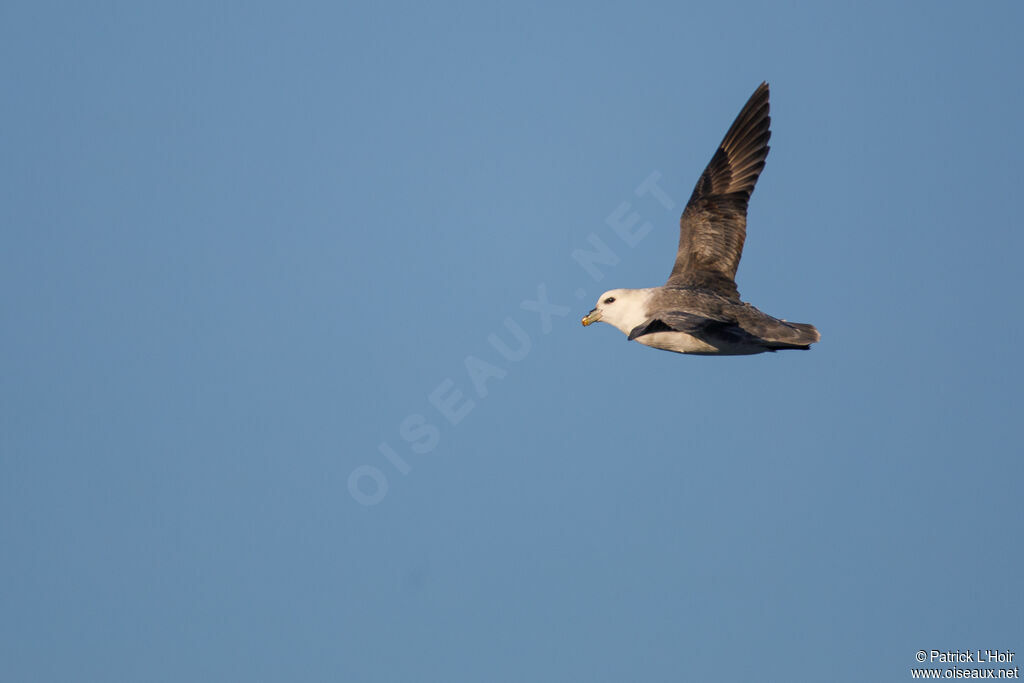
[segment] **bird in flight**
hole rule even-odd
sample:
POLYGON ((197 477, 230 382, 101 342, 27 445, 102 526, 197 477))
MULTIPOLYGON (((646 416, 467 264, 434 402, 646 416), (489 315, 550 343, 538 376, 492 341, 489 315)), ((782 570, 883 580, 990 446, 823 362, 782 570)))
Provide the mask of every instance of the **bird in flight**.
POLYGON ((747 205, 770 148, 769 84, 763 82, 754 92, 733 123, 697 183, 680 220, 680 240, 674 268, 665 286, 641 289, 615 289, 602 293, 594 309, 581 320, 584 327, 599 321, 609 323, 641 344, 674 352, 704 355, 745 355, 789 349, 807 349, 821 338, 814 325, 777 319, 740 300, 734 279, 745 241, 747 205))

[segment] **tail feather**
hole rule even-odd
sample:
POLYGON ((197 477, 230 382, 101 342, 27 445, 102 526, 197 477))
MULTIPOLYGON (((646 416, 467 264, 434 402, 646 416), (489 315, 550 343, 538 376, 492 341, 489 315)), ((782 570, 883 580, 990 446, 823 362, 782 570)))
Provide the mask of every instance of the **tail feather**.
POLYGON ((788 323, 791 327, 796 329, 799 334, 800 343, 805 344, 810 344, 820 341, 821 336, 817 329, 812 324, 800 323, 788 323))
POLYGON ((771 350, 793 349, 808 350, 811 344, 819 341, 821 337, 816 328, 810 324, 781 321, 776 333, 766 340, 771 350))

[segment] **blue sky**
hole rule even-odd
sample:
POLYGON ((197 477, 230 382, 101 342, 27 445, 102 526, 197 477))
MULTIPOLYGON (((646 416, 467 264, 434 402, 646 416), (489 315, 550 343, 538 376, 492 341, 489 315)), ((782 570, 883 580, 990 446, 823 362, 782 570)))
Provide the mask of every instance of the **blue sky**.
POLYGON ((2 369, 0 376, 0 680, 25 681, 873 681, 908 679, 918 649, 1024 649, 1020 417, 1020 308, 1021 4, 873 3, 364 4, 6 3, 0 10, 0 76, 6 93, 0 130, 2 369), (816 324, 824 338, 812 351, 729 358, 686 357, 641 347, 605 324, 583 329, 578 321, 604 289, 661 285, 673 264, 679 210, 732 119, 761 80, 772 83, 773 149, 750 206, 748 242, 737 280, 743 297, 775 316, 816 324), (572 256, 597 238, 615 254, 597 281, 572 256), (644 236, 630 246, 612 227, 629 220, 644 236), (665 195, 637 190, 654 181, 665 195))

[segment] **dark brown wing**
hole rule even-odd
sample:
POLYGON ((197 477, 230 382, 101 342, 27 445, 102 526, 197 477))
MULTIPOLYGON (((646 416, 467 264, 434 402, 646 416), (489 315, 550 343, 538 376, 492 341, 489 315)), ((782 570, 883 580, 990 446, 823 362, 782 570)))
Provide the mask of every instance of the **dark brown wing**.
POLYGON ((738 299, 739 295, 734 280, 745 240, 747 205, 756 182, 764 166, 769 149, 770 127, 768 83, 762 83, 752 95, 733 123, 699 180, 680 220, 680 239, 676 262, 666 285, 697 287, 710 290, 727 297, 738 299))

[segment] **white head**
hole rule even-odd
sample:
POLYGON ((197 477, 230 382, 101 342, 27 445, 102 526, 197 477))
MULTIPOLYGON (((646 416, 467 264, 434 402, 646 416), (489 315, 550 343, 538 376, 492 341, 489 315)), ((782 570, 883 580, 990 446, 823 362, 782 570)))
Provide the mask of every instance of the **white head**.
POLYGON ((586 326, 599 321, 609 323, 627 335, 637 326, 646 320, 647 301, 651 295, 652 289, 616 289, 605 292, 600 296, 594 309, 582 319, 582 324, 586 326))

